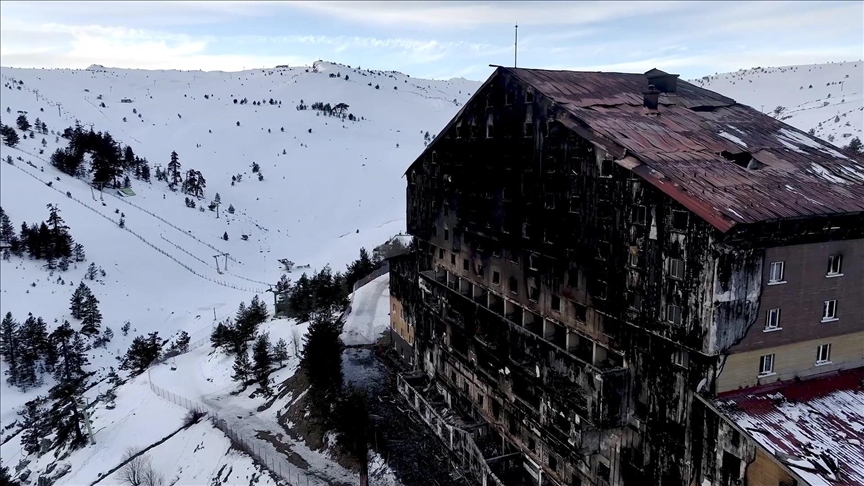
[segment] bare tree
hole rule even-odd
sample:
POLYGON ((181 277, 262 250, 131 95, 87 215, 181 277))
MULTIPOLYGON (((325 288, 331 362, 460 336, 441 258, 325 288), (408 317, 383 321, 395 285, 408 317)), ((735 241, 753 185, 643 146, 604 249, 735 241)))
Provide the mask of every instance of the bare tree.
POLYGON ((124 453, 121 460, 128 461, 120 470, 120 479, 122 483, 131 486, 141 486, 143 479, 145 467, 149 464, 149 459, 143 455, 139 455, 139 449, 132 447, 128 447, 124 453))
POLYGON ((122 457, 122 461, 129 461, 119 470, 120 481, 127 486, 164 486, 164 476, 153 468, 150 457, 144 454, 140 454, 140 449, 132 447, 127 448, 122 457))
POLYGON ((143 486, 164 486, 165 481, 164 476, 153 468, 148 457, 147 460, 147 466, 144 471, 143 480, 143 486))

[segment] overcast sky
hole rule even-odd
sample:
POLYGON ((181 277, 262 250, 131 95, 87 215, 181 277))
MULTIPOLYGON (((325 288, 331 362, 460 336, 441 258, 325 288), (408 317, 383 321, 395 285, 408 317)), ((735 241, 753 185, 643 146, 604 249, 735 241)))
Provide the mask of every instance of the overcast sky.
POLYGON ((862 59, 864 50, 864 2, 718 2, 472 2, 182 2, 0 2, 0 62, 3 66, 83 68, 94 63, 112 67, 162 69, 236 70, 280 64, 308 64, 319 59, 375 69, 396 70, 418 77, 485 79, 491 71, 489 64, 513 65, 514 24, 519 23, 519 67, 640 72, 656 67, 690 78, 744 68, 862 59))

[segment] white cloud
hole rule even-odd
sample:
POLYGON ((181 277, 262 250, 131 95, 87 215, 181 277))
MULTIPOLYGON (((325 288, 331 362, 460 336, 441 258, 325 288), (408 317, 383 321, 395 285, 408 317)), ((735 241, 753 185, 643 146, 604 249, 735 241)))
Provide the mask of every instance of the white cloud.
POLYGON ((688 2, 542 2, 368 2, 364 1, 346 2, 315 1, 311 2, 293 2, 286 4, 293 8, 309 10, 348 21, 382 25, 440 27, 466 27, 471 28, 486 24, 558 25, 578 25, 655 13, 660 13, 689 8, 688 2))

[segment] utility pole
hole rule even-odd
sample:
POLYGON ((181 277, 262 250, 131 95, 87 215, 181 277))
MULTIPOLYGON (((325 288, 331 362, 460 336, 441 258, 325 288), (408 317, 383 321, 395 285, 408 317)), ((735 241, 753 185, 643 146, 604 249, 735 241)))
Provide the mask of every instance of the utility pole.
POLYGON ((95 441, 90 421, 89 415, 87 409, 86 400, 82 397, 76 397, 74 403, 74 404, 79 412, 83 416, 87 432, 90 439, 91 446, 95 444, 95 441))
POLYGON ((518 46, 518 24, 515 25, 514 47, 514 68, 518 67, 517 66, 518 46))

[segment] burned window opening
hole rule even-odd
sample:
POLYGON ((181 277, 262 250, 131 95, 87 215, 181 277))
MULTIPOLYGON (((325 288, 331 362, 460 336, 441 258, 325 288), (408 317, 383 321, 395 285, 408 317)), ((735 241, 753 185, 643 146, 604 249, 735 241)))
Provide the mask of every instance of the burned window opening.
POLYGON ((599 173, 599 177, 604 178, 611 178, 612 176, 614 162, 610 159, 604 159, 600 162, 599 173))
POLYGON ((680 231, 682 232, 687 230, 689 219, 689 212, 680 210, 673 210, 671 217, 671 225, 673 230, 680 231))
POLYGON ((695 107, 691 107, 691 110, 695 112, 711 112, 715 111, 718 107, 719 106, 693 106, 695 107))
POLYGON ((751 152, 745 151, 734 153, 727 151, 721 151, 720 155, 727 160, 745 169, 752 170, 757 170, 766 166, 753 158, 751 152))
POLYGON ((531 90, 527 90, 525 96, 525 102, 528 103, 533 103, 534 99, 534 92, 531 90))
POLYGON ((508 106, 513 104, 514 94, 512 91, 507 91, 505 94, 505 106, 508 106))

